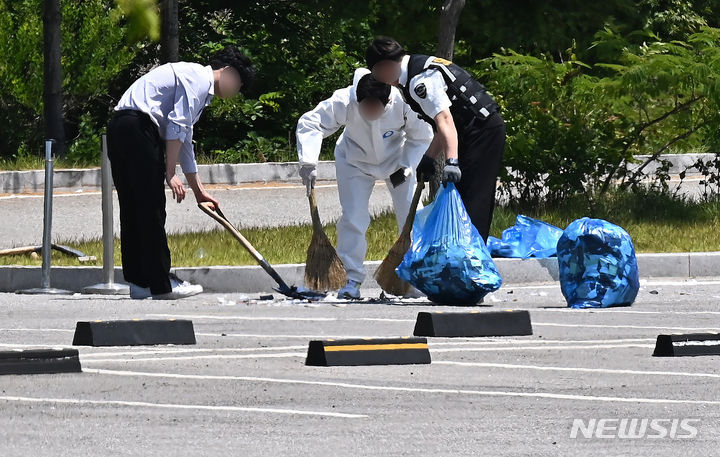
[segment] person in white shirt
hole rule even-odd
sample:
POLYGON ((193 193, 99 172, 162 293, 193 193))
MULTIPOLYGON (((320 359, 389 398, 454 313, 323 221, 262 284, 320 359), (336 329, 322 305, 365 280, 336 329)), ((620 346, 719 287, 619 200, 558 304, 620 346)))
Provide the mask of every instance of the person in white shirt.
POLYGON ((315 183, 317 165, 323 139, 344 127, 334 149, 337 182, 342 215, 337 225, 338 239, 337 251, 347 271, 348 283, 337 293, 340 298, 360 298, 359 288, 366 275, 363 264, 367 250, 366 232, 370 224, 369 199, 376 180, 384 180, 390 190, 399 230, 405 222, 416 184, 415 170, 432 137, 430 126, 418 118, 403 101, 398 90, 376 80, 367 69, 357 69, 354 76, 353 85, 339 90, 300 118, 297 127, 297 143, 301 176, 309 194, 315 183))
POLYGON ((436 132, 431 144, 421 162, 419 170, 426 179, 434 175, 434 157, 441 157, 445 159, 443 182, 455 182, 472 223, 484 239, 488 239, 495 204, 496 188, 506 141, 506 127, 497 103, 487 92, 485 87, 459 66, 445 59, 420 54, 408 55, 397 41, 387 37, 377 37, 366 51, 366 63, 376 78, 399 88, 406 101, 418 115, 431 125, 436 132))
POLYGON ((113 179, 118 195, 120 210, 122 265, 125 280, 130 283, 130 294, 132 298, 176 299, 202 292, 202 286, 185 283, 170 273, 171 259, 165 232, 165 182, 171 188, 173 197, 179 204, 186 196, 185 189, 175 170, 178 160, 198 203, 210 202, 218 208, 219 204, 204 188, 197 174, 197 166, 192 145, 193 127, 214 96, 229 98, 247 90, 253 81, 255 72, 249 59, 232 46, 216 53, 208 66, 185 62, 170 63, 157 67, 134 82, 120 98, 108 127, 107 139, 113 179))

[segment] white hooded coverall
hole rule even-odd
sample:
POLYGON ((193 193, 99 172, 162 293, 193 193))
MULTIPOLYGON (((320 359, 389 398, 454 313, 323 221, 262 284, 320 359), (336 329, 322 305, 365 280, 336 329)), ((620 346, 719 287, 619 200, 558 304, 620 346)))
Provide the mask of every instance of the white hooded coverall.
POLYGON ((297 129, 297 142, 300 165, 317 165, 323 139, 333 134, 341 127, 345 127, 336 144, 334 152, 337 182, 342 215, 337 225, 338 240, 337 253, 343 262, 350 280, 363 282, 366 275, 363 264, 367 250, 366 232, 370 224, 369 199, 376 180, 385 180, 392 199, 399 230, 405 222, 416 184, 415 170, 433 135, 431 127, 417 116, 403 100, 399 90, 393 87, 383 115, 375 121, 367 121, 360 114, 356 94, 356 87, 360 78, 370 72, 366 69, 357 69, 352 86, 335 91, 332 97, 321 102, 311 111, 307 112, 299 119, 297 129), (393 189, 389 176, 401 168, 410 168, 411 174, 403 184, 393 189))

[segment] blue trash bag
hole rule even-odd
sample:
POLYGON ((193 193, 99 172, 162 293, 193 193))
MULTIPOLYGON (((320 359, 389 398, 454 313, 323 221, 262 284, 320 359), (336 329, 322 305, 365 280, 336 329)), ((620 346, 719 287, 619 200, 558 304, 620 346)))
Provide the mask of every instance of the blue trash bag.
POLYGON ((452 182, 440 189, 434 202, 418 212, 413 224, 411 249, 406 253, 402 262, 396 270, 399 277, 408 282, 428 296, 432 302, 444 304, 476 304, 487 294, 496 290, 501 286, 502 280, 481 236, 471 222, 456 188, 452 182))
POLYGON ((545 222, 522 215, 518 215, 514 226, 503 230, 502 239, 489 236, 487 246, 492 257, 520 258, 524 259, 532 257, 539 258, 548 258, 557 255, 557 243, 562 235, 563 230, 545 222))
POLYGON ((634 246, 628 233, 620 227, 600 219, 582 218, 571 223, 564 232, 557 245, 561 290, 571 308, 602 308, 620 306, 630 306, 634 301, 639 291, 639 275, 634 246))

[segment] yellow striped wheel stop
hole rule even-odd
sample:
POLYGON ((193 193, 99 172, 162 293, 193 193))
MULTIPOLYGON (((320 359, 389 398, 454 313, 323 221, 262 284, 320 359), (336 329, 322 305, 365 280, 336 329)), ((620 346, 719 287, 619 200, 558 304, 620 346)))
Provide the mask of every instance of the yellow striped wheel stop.
POLYGON ((720 355, 720 333, 709 333, 701 334, 682 334, 660 335, 657 338, 656 345, 653 356, 662 357, 685 356, 720 355))
POLYGON ((179 345, 192 345, 196 342, 192 320, 146 320, 134 319, 129 320, 77 322, 73 342, 73 346, 118 346, 174 344, 179 345))
POLYGON ((430 364, 431 360, 427 340, 422 338, 403 337, 405 338, 381 339, 358 339, 310 341, 306 361, 307 366, 347 366, 430 364))
POLYGON ((81 368, 78 351, 77 349, 30 349, 32 350, 0 351, 0 375, 35 374, 69 373, 74 372, 82 372, 81 368))
POLYGON ((477 311, 462 313, 428 312, 422 312, 418 314, 414 331, 414 336, 443 337, 480 337, 503 336, 515 336, 532 335, 532 328, 529 311, 523 310, 508 310, 504 311, 483 312, 477 311))

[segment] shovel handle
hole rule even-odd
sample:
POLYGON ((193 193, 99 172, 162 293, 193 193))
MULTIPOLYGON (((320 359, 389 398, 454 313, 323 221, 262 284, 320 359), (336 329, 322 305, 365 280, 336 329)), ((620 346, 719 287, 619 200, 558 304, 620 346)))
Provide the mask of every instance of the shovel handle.
POLYGON ((279 275, 266 260, 236 228, 224 215, 219 208, 215 208, 213 204, 209 202, 202 202, 197 205, 200 209, 214 219, 233 235, 267 273, 277 282, 279 286, 287 288, 287 284, 282 279, 279 275))

